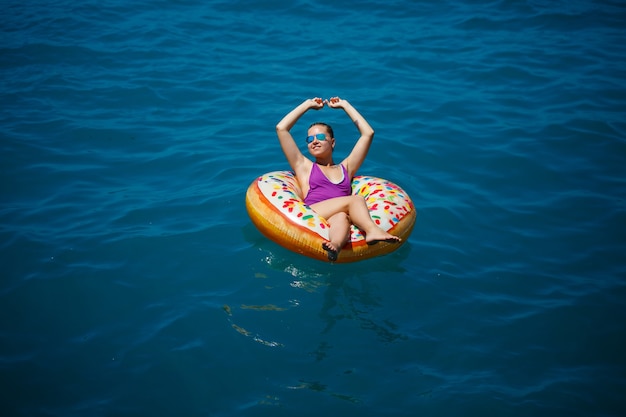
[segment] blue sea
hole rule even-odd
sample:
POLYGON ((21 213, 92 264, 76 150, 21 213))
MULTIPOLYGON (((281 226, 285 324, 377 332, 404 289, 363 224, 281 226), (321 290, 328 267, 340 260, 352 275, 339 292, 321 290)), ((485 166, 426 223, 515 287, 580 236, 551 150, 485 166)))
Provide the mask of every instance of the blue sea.
MULTIPOLYGON (((626 410, 626 8, 623 0, 264 1, 28 1, 4 0, 0 20, 1 166, 0 245, 0 409, 4 416, 621 416, 626 410), (289 168, 275 136, 276 123, 305 98, 338 96, 352 102, 377 132, 360 174, 383 177, 398 184, 410 195, 418 212, 415 227, 408 241, 392 254, 349 264, 331 264, 303 257, 266 239, 253 225, 245 209, 245 189, 262 173, 289 168)), ((307 125, 321 119, 335 128, 337 158, 347 155, 359 134, 343 111, 326 108, 306 113, 291 130, 304 151, 307 125)))

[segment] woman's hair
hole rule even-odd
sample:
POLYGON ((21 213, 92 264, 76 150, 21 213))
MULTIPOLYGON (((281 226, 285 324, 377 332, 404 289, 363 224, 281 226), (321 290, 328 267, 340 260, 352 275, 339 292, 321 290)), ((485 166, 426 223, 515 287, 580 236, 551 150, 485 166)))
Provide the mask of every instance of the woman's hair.
POLYGON ((322 122, 314 122, 316 123, 312 123, 309 127, 309 129, 314 126, 319 125, 326 127, 331 138, 334 138, 334 133, 332 128, 329 124, 322 122))

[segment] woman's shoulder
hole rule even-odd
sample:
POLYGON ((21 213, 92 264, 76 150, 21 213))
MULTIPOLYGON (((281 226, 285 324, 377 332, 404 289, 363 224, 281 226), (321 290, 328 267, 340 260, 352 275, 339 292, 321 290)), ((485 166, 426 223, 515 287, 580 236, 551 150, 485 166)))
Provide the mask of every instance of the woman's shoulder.
POLYGON ((355 176, 355 172, 352 171, 350 166, 349 163, 348 158, 347 158, 342 161, 341 161, 340 165, 341 165, 343 170, 347 173, 349 178, 353 178, 355 176))
POLYGON ((314 164, 309 158, 305 157, 301 160, 301 161, 299 165, 298 170, 308 172, 306 173, 310 172, 314 164))
POLYGON ((307 179, 307 181, 313 166, 313 162, 307 158, 305 156, 300 162, 297 166, 292 166, 292 169, 295 175, 300 179, 307 179))

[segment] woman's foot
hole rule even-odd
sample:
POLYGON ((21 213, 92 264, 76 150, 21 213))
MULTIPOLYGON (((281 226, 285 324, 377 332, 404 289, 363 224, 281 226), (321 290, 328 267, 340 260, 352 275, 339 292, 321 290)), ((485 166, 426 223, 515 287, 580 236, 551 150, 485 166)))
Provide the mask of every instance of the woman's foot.
POLYGON ((379 228, 366 234, 365 239, 367 244, 372 245, 378 242, 383 241, 391 243, 397 243, 401 242, 401 238, 390 234, 379 228))
POLYGON ((332 242, 326 241, 322 243, 322 245, 323 249, 327 251, 327 255, 330 262, 336 261, 338 257, 339 251, 335 245, 332 242))

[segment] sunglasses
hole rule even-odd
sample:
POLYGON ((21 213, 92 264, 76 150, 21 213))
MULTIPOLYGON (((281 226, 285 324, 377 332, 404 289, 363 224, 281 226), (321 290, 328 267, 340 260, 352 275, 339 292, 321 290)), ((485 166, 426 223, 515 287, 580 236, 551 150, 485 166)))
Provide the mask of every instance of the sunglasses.
POLYGON ((327 139, 325 134, 321 133, 319 133, 314 135, 308 136, 306 138, 306 143, 309 144, 313 142, 316 138, 319 141, 324 141, 327 139))

